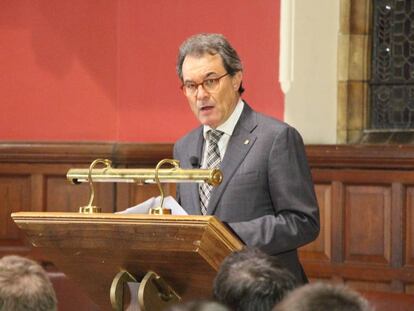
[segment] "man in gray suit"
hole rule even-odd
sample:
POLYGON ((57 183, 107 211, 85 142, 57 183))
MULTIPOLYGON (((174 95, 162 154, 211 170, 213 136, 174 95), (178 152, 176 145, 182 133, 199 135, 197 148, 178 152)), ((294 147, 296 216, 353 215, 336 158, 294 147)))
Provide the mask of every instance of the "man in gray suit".
POLYGON ((193 112, 202 125, 192 131, 176 142, 174 149, 174 158, 179 160, 182 168, 219 166, 223 174, 223 182, 217 187, 212 189, 205 185, 189 184, 177 184, 177 200, 189 214, 199 214, 214 215, 229 226, 246 245, 259 248, 266 253, 277 257, 280 263, 293 273, 300 283, 306 283, 307 279, 298 258, 297 248, 314 240, 319 232, 319 213, 313 184, 301 136, 295 129, 282 122, 254 111, 241 97, 244 90, 242 84, 242 66, 239 56, 224 36, 217 34, 199 34, 189 38, 180 47, 177 64, 177 73, 182 82, 182 89, 193 112))

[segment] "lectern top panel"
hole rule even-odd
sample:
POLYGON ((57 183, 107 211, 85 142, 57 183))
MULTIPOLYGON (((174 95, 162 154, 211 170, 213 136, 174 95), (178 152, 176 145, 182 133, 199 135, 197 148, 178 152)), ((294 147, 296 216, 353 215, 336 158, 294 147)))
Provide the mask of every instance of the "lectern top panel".
POLYGON ((240 249, 243 244, 214 216, 135 215, 101 213, 97 214, 20 212, 11 214, 13 219, 26 234, 33 245, 41 249, 51 261, 84 289, 94 301, 105 309, 110 309, 109 291, 112 280, 118 272, 124 269, 135 275, 139 279, 150 269, 163 277, 175 290, 183 298, 209 298, 214 277, 222 260, 233 251, 240 249))

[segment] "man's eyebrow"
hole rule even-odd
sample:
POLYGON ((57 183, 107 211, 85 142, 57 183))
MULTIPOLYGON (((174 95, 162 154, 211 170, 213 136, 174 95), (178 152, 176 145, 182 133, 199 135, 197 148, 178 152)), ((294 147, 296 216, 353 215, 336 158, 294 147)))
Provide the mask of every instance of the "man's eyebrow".
POLYGON ((204 79, 208 78, 212 75, 217 75, 217 73, 215 72, 211 72, 207 73, 204 77, 204 79))
MULTIPOLYGON (((202 80, 203 81, 213 75, 218 75, 217 72, 211 71, 213 72, 209 72, 205 74, 202 80)), ((189 79, 185 79, 184 82, 185 83, 197 83, 193 80, 189 79)))

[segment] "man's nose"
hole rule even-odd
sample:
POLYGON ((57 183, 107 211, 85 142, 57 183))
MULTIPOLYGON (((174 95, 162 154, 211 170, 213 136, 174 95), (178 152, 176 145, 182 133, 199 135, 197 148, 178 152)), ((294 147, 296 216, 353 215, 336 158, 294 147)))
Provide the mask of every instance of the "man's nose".
POLYGON ((197 90, 197 94, 196 92, 197 99, 202 99, 209 95, 205 90, 202 84, 198 85, 197 90))

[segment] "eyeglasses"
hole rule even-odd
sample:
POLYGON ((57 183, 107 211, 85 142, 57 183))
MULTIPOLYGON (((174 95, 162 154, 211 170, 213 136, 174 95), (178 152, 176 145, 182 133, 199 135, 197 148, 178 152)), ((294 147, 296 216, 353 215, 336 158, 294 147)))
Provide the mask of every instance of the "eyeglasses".
POLYGON ((198 90, 199 86, 201 85, 205 91, 209 93, 214 92, 218 89, 220 83, 220 79, 230 74, 226 73, 216 78, 209 78, 204 80, 200 83, 190 82, 185 82, 181 87, 185 95, 190 96, 191 96, 195 95, 198 90))

